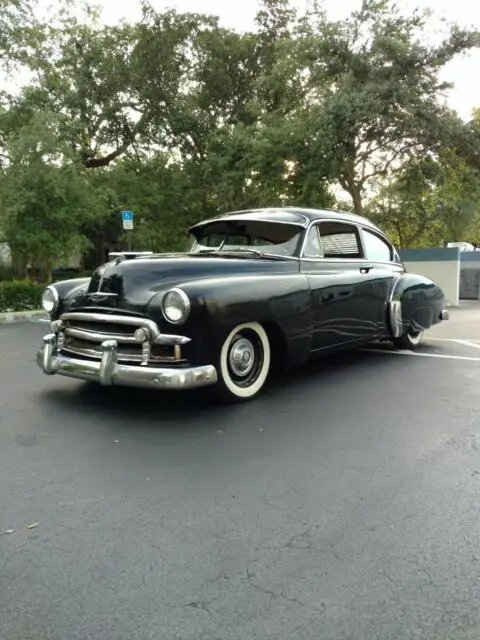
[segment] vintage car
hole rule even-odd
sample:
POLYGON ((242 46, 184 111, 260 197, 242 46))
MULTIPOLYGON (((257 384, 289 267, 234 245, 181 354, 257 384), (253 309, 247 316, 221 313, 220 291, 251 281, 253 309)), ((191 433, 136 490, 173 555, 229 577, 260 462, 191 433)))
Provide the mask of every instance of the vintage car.
POLYGON ((191 243, 188 252, 153 255, 117 254, 93 273, 92 277, 55 282, 44 290, 42 303, 51 320, 51 333, 45 336, 36 361, 46 374, 56 374, 107 384, 174 390, 209 386, 221 397, 235 401, 251 399, 261 391, 271 370, 292 367, 320 354, 382 340, 392 341, 399 349, 417 349, 425 330, 448 318, 443 291, 428 277, 407 272, 392 242, 373 224, 363 217, 336 211, 295 208, 272 208, 229 213, 200 223, 189 229, 191 243))

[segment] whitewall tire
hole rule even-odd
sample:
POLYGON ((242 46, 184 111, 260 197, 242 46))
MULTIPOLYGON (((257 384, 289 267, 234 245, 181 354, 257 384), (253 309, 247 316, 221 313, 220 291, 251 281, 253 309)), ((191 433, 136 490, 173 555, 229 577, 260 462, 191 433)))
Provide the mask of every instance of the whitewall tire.
POLYGON ((410 328, 400 337, 395 339, 394 342, 395 346, 400 349, 405 349, 414 350, 418 348, 422 342, 424 334, 424 331, 415 332, 410 328))
POLYGON ((271 349, 268 335, 262 326, 256 322, 248 322, 236 326, 229 334, 222 345, 217 365, 218 381, 214 388, 216 392, 222 399, 239 402, 252 399, 262 390, 268 377, 271 364, 271 349))

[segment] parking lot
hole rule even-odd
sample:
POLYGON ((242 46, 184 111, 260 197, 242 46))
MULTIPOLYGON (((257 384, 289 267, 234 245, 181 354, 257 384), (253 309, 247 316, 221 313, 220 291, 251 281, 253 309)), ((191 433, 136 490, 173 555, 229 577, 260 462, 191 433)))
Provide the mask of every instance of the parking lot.
POLYGON ((0 326, 0 634, 1 640, 312 640, 478 640, 480 636, 480 530, 478 524, 480 484, 480 303, 463 303, 446 322, 426 334, 425 343, 415 355, 382 345, 320 359, 277 379, 257 401, 232 407, 215 406, 200 392, 169 395, 123 389, 105 389, 41 373, 33 359, 48 325, 36 322, 0 326))

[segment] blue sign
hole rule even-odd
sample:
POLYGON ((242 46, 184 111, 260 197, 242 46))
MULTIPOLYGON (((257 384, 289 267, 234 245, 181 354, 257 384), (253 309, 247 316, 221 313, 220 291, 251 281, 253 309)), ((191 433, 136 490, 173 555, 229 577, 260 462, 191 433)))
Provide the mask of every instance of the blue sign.
POLYGON ((124 210, 123 212, 122 210, 122 221, 133 221, 134 217, 134 213, 132 211, 128 211, 124 210))

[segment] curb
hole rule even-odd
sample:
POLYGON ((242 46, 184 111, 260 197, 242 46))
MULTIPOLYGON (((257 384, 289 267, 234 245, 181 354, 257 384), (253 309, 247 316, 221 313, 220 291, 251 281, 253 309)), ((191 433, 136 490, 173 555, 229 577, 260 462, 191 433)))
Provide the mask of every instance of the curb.
POLYGON ((0 313, 0 324, 19 322, 27 321, 29 320, 44 319, 48 321, 48 315, 42 310, 36 310, 32 311, 20 311, 12 312, 0 313))

